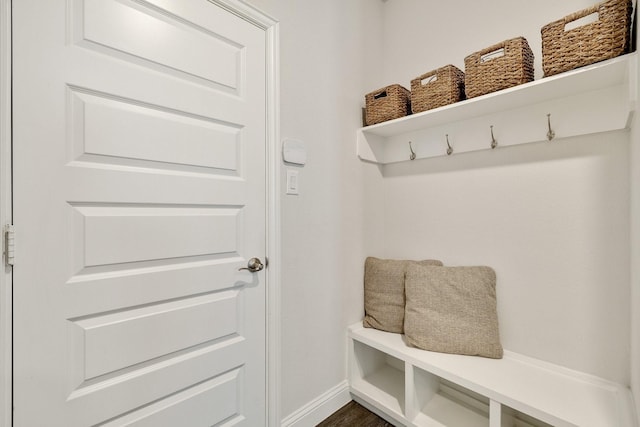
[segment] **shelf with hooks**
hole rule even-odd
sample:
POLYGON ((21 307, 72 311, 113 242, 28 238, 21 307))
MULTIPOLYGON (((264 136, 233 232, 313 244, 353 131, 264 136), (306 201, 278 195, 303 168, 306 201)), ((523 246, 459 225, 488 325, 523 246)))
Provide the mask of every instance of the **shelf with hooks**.
POLYGON ((624 129, 628 127, 636 108, 637 54, 633 53, 565 73, 413 115, 358 129, 357 134, 357 154, 361 160, 382 164, 455 154, 485 149, 499 149, 507 146, 544 141, 555 141, 565 138, 624 129))

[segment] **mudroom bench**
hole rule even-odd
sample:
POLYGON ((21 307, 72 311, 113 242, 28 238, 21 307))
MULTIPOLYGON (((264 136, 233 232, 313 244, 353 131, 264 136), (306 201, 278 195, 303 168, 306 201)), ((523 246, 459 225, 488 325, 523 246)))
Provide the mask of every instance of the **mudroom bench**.
POLYGON ((532 426, 637 427, 630 390, 626 387, 603 379, 507 351, 502 360, 431 352, 407 346, 401 335, 364 327, 359 323, 349 327, 349 379, 351 392, 355 400, 397 425, 415 426, 462 427, 517 427, 532 426))

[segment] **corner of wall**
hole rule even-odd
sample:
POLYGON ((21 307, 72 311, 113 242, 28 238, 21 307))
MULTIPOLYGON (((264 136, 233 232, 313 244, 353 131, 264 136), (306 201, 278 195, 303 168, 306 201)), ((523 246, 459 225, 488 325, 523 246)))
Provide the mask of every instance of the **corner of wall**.
POLYGON ((630 135, 630 172, 631 194, 630 216, 631 220, 630 229, 631 242, 630 259, 631 270, 630 274, 631 308, 631 332, 630 336, 631 354, 631 388, 636 406, 636 412, 640 417, 640 124, 636 117, 633 122, 630 135))
MULTIPOLYGON (((630 288, 631 320, 630 347, 631 373, 630 384, 636 408, 636 414, 640 418, 640 119, 638 119, 638 99, 640 99, 640 69, 636 51, 636 65, 635 69, 636 79, 636 111, 631 125, 630 140, 630 191, 631 195, 630 206, 630 288)), ((634 1, 635 21, 638 17, 638 2, 634 1)), ((640 43, 640 35, 636 34, 636 48, 640 43)), ((636 29, 638 24, 635 22, 636 29)))
POLYGON ((632 125, 630 141, 630 174, 631 192, 630 233, 631 243, 630 258, 631 272, 630 276, 631 306, 631 334, 630 338, 631 352, 631 386, 638 416, 640 417, 640 124, 636 117, 632 125))

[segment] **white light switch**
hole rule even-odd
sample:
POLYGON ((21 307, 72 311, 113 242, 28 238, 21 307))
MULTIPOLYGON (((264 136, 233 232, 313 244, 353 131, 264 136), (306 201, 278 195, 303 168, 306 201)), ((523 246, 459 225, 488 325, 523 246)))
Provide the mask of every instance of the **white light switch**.
POLYGON ((299 195, 299 171, 291 169, 287 169, 286 190, 286 194, 295 195, 299 195))

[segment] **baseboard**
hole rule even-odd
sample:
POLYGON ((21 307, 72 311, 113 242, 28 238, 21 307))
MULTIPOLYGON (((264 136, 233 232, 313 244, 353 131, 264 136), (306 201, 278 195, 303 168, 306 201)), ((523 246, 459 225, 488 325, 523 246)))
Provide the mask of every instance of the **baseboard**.
POLYGON ((282 420, 281 427, 314 427, 322 421, 352 400, 349 389, 348 381, 345 380, 294 412, 282 420))

